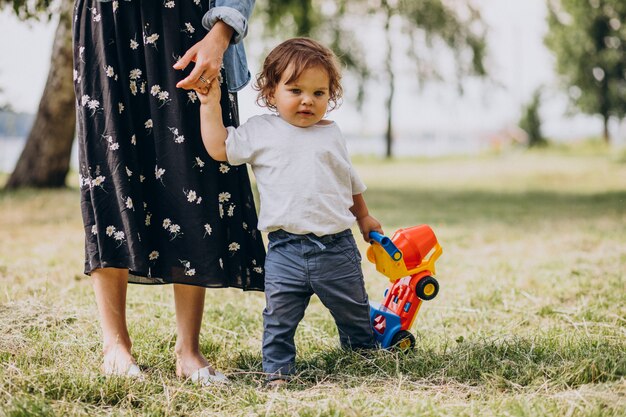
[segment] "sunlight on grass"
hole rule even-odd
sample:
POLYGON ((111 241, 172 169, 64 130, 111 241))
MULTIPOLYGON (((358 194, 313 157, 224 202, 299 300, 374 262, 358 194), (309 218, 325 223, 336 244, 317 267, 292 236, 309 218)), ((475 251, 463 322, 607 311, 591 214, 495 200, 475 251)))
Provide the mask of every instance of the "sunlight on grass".
MULTIPOLYGON (((371 212, 380 219, 388 235, 396 229, 428 222, 434 229, 445 251, 438 264, 439 296, 423 305, 412 332, 417 336, 417 349, 406 354, 341 352, 332 317, 314 297, 297 334, 299 375, 287 390, 273 391, 262 388, 261 353, 263 294, 224 289, 207 291, 201 346, 211 362, 231 375, 232 385, 201 389, 174 377, 175 322, 171 287, 130 286, 128 304, 129 324, 137 360, 148 376, 144 383, 100 376, 100 332, 89 278, 82 276, 83 240, 78 190, 0 192, 0 329, 0 416, 38 415, 145 415, 398 416, 402 415, 453 416, 489 415, 616 416, 626 415, 626 305, 624 301, 626 261, 626 165, 595 151, 567 151, 553 147, 548 150, 474 158, 402 160, 392 163, 369 159, 357 160, 357 168, 368 185, 366 196, 371 212)), ((363 266, 370 298, 379 302, 388 282, 366 261, 363 266)), ((368 245, 358 242, 363 253, 368 245)))

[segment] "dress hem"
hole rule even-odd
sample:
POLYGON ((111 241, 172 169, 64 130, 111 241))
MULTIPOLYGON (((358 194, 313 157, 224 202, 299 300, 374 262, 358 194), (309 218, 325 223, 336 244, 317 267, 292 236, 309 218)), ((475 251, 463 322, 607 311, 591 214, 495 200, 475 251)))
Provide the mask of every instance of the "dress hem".
POLYGON ((249 286, 247 287, 231 285, 204 285, 199 283, 168 281, 160 277, 149 277, 145 274, 138 273, 126 267, 114 266, 108 266, 106 267, 99 267, 88 270, 84 270, 84 274, 87 276, 91 276, 91 274, 94 270, 107 268, 124 269, 128 270, 129 276, 128 283, 133 284, 153 286, 158 285, 170 285, 174 284, 187 285, 206 288, 235 288, 244 291, 255 291, 264 292, 264 287, 259 287, 249 286))

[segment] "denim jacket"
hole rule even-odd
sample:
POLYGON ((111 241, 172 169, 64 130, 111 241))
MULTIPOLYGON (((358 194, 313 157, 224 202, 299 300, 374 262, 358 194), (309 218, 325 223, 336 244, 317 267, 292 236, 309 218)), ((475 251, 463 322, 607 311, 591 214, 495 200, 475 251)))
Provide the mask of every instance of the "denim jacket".
MULTIPOLYGON (((202 25, 209 31, 216 22, 220 20, 232 27, 235 32, 229 46, 225 52, 223 58, 223 63, 226 75, 229 91, 234 92, 241 90, 251 79, 251 75, 248 69, 246 55, 242 40, 247 35, 248 29, 248 22, 254 6, 255 0, 210 0, 210 6, 208 12, 203 16, 202 25)), ((102 2, 109 2, 113 0, 96 0, 102 2)))

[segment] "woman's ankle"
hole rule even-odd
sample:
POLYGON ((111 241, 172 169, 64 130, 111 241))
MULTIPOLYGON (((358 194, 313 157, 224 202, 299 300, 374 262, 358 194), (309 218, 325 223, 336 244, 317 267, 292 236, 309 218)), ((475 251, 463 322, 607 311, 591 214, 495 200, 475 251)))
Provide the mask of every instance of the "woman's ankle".
POLYGON ((130 339, 122 339, 116 338, 118 339, 110 340, 110 341, 105 339, 103 343, 103 354, 106 356, 111 354, 115 354, 119 353, 122 354, 127 353, 130 355, 132 347, 132 343, 130 339))

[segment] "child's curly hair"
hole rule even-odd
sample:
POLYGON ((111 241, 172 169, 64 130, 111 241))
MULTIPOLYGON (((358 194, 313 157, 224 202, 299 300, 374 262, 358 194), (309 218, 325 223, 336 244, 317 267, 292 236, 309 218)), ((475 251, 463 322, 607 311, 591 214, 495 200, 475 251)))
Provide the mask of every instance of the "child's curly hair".
POLYGON ((320 67, 327 72, 329 79, 329 112, 339 106, 343 91, 341 84, 341 74, 337 58, 331 50, 313 39, 302 37, 298 37, 285 41, 273 49, 265 59, 262 70, 257 76, 254 88, 259 91, 257 101, 259 105, 275 110, 275 106, 270 103, 270 99, 285 72, 292 71, 287 83, 291 83, 299 77, 305 69, 320 67))

